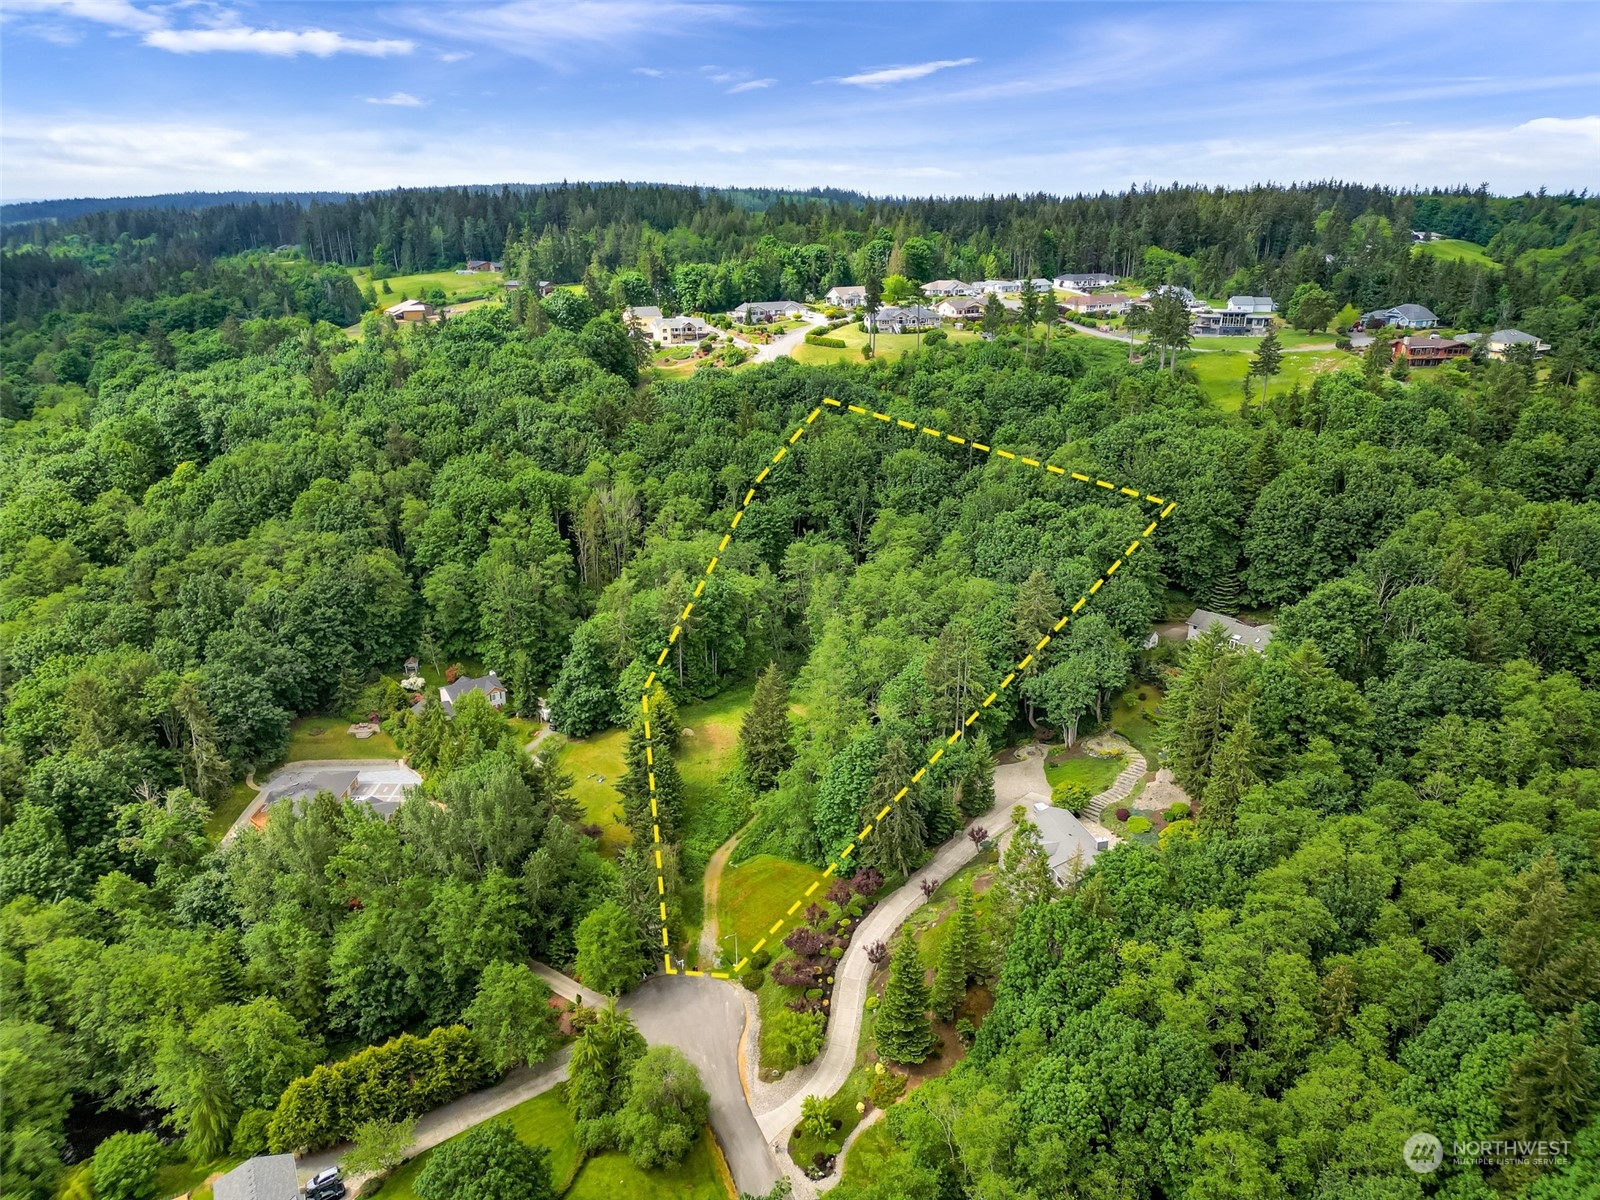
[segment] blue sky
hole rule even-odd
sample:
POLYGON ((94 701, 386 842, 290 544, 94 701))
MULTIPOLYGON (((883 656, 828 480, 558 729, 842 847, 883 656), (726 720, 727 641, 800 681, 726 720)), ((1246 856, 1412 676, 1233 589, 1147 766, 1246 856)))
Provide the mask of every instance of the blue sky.
POLYGON ((1600 4, 1079 4, 571 2, 214 3, 209 0, 5 0, 0 9, 0 194, 9 199, 227 189, 374 189, 405 185, 613 178, 726 185, 837 186, 882 194, 1065 193, 1177 181, 1232 185, 1323 178, 1423 186, 1487 182, 1496 190, 1600 188, 1600 4))

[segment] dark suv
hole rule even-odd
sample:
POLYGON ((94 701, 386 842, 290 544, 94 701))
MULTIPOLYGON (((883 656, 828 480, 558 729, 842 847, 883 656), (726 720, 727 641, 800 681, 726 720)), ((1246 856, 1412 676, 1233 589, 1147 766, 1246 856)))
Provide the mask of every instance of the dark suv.
POLYGON ((304 1200, 344 1200, 347 1191, 336 1166, 319 1172, 308 1181, 304 1189, 304 1200))

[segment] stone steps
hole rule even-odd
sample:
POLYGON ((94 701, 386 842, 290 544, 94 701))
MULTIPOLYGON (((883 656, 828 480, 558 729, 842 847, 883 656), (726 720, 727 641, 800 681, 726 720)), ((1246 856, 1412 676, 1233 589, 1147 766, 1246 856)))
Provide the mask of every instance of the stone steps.
POLYGON ((1086 807, 1084 814, 1097 822, 1106 808, 1128 797, 1148 769, 1146 760, 1135 750, 1131 755, 1127 764, 1109 787, 1094 797, 1086 807))

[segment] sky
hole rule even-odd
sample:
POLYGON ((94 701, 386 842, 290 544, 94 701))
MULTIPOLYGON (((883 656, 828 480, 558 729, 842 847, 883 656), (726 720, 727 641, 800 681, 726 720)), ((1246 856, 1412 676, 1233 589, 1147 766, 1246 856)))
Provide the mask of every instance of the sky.
POLYGON ((0 196, 10 200, 208 190, 375 190, 398 186, 617 179, 726 186, 838 187, 885 195, 1094 192, 1178 181, 1230 186, 1332 178, 1400 186, 1489 185, 1495 192, 1600 190, 1600 4, 1020 3, 686 3, 673 0, 543 3, 530 0, 219 3, 212 0, 0 0, 0 196))

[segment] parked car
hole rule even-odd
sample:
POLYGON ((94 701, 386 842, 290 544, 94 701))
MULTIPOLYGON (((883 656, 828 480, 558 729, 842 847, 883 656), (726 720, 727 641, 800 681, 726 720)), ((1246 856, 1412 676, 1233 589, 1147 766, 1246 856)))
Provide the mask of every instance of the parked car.
POLYGON ((348 1192, 341 1178, 338 1167, 331 1167, 319 1172, 310 1179, 305 1186, 304 1192, 305 1200, 343 1200, 348 1192))

